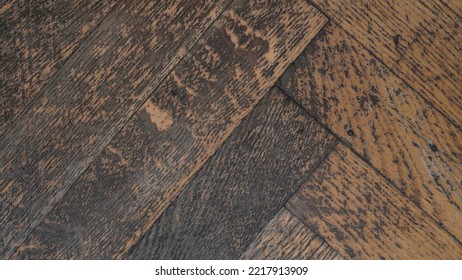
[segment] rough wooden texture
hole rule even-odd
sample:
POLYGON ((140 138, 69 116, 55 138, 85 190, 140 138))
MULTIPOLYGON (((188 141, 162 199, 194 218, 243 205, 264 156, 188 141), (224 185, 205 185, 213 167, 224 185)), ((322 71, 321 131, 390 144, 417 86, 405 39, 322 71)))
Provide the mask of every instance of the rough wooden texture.
POLYGON ((307 260, 327 260, 344 259, 324 241, 316 235, 287 210, 284 207, 270 222, 246 250, 240 259, 253 259, 278 260, 283 259, 296 260, 300 259, 307 260))
POLYGON ((462 17, 462 1, 458 0, 441 0, 441 2, 442 2, 447 6, 455 13, 460 17, 462 17))
POLYGON ((325 23, 327 19, 304 0, 281 1, 271 3, 239 1, 232 5, 188 54, 137 113, 78 180, 61 201, 31 235, 27 241, 17 252, 15 258, 121 258, 148 230, 192 176, 217 149, 261 98, 325 23))
POLYGON ((349 150, 342 145, 338 145, 330 155, 310 177, 308 181, 287 204, 287 208, 298 218, 342 255, 357 259, 462 259, 462 245, 459 243, 438 225, 426 214, 407 199, 394 187, 349 150))
POLYGON ((223 10, 227 1, 201 1, 187 2, 178 0, 154 2, 146 1, 130 1, 116 7, 67 61, 51 82, 44 87, 42 95, 36 99, 24 114, 16 120, 0 140, 0 180, 1 200, 0 257, 8 256, 24 239, 32 227, 36 226, 76 179, 143 103, 194 43, 223 10))
POLYGON ((461 70, 462 60, 462 39, 461 16, 457 17, 450 9, 438 0, 412 0, 400 1, 362 0, 358 1, 324 0, 312 0, 319 7, 335 22, 371 51, 411 86, 454 122, 462 130, 462 74, 461 70))
POLYGON ((129 255, 129 259, 237 259, 246 248, 284 204, 295 192, 336 143, 335 138, 324 129, 279 90, 272 90, 224 143, 167 209, 144 237, 132 250, 129 255))
POLYGON ((0 76, 0 134, 1 136, 17 115, 38 95, 40 91, 61 66, 110 11, 116 2, 110 1, 91 1, 83 0, 69 1, 40 0, 36 1, 6 1, 0 5, 0 63, 1 67, 0 76))
POLYGON ((348 146, 395 184, 409 198, 443 225, 460 240, 462 239, 462 132, 405 84, 339 27, 329 24, 286 72, 280 80, 280 87, 304 107, 308 112, 332 131, 348 146))

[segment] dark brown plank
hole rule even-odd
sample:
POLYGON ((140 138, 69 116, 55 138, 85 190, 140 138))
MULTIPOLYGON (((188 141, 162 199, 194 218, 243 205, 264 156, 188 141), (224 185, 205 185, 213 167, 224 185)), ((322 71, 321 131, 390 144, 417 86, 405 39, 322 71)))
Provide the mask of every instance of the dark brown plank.
POLYGON ((0 257, 10 254, 24 239, 33 227, 37 225, 51 208, 63 195, 71 185, 143 103, 194 43, 219 15, 229 1, 194 1, 194 3, 182 1, 128 1, 110 13, 72 57, 64 65, 51 83, 47 84, 42 94, 0 139, 0 180, 1 200, 0 257))
POLYGON ((49 81, 61 66, 110 11, 116 2, 112 1, 95 1, 79 0, 71 1, 39 0, 37 1, 4 1, 0 8, 0 47, 1 51, 0 62, 1 67, 0 76, 0 136, 4 133, 6 129, 49 81))
POLYGON ((350 1, 332 0, 312 0, 330 18, 350 34, 384 63, 421 95, 434 105, 440 111, 462 130, 462 73, 461 69, 462 61, 462 35, 461 28, 462 18, 458 16, 445 5, 438 0, 417 0, 395 1, 369 0, 350 1))
POLYGON ((131 251, 128 258, 133 259, 234 259, 239 257, 265 226, 326 155, 336 142, 333 137, 278 90, 272 90, 241 124, 203 167, 185 189, 163 214, 145 236, 131 251))
POLYGON ((456 241, 431 218, 402 195, 399 191, 343 145, 338 145, 328 157, 312 175, 308 181, 287 203, 287 208, 298 218, 342 255, 357 259, 462 259, 462 245, 456 241))
POLYGON ((282 208, 246 250, 240 259, 254 259, 277 260, 284 259, 293 260, 297 259, 310 260, 327 260, 344 259, 324 241, 314 233, 301 222, 291 213, 286 208, 282 208))
POLYGON ((462 132, 403 82, 344 31, 336 25, 328 25, 317 39, 294 63, 281 78, 280 87, 300 103, 308 112, 332 131, 349 147, 395 184, 410 199, 442 224, 462 242, 462 138, 462 132))
POLYGON ((188 54, 154 93, 133 118, 122 130, 69 191, 57 206, 36 229, 14 257, 21 258, 121 258, 148 230, 192 176, 217 149, 268 90, 325 23, 327 19, 304 0, 281 1, 257 3, 243 1, 234 2, 221 18, 188 54))

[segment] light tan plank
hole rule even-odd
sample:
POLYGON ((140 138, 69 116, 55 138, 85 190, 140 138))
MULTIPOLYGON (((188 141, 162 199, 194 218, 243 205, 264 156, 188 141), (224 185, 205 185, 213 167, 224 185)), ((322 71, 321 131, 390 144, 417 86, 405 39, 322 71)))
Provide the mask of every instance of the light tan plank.
POLYGON ((462 47, 461 18, 457 16, 442 3, 437 0, 408 0, 400 1, 362 0, 358 1, 324 0, 314 0, 313 2, 318 6, 335 22, 350 34, 363 45, 408 83, 421 95, 427 99, 447 117, 453 121, 458 127, 462 129, 462 74, 461 70, 462 60, 462 47))
POLYGON ((289 201, 286 207, 305 224, 327 242, 342 255, 357 259, 462 259, 462 246, 427 215, 407 199, 394 187, 348 149, 342 145, 338 145, 335 149, 310 177, 309 181, 289 201))
POLYGON ((292 96, 312 115, 339 136, 343 142, 395 184, 407 197, 441 223, 460 240, 462 240, 462 157, 462 132, 396 76, 342 29, 335 25, 329 25, 292 65, 281 78, 280 86, 287 93, 292 96))

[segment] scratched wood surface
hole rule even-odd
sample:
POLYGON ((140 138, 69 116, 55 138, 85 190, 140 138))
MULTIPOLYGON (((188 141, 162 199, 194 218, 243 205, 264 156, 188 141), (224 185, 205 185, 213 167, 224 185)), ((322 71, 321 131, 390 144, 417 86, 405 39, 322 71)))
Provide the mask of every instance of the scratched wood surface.
POLYGON ((402 81, 343 30, 334 24, 328 24, 281 78, 279 86, 302 105, 308 112, 338 136, 349 147, 379 171, 414 202, 447 228, 453 234, 462 241, 462 154, 462 132, 402 81))
POLYGON ((2 93, 0 95, 0 136, 4 133, 8 125, 18 116, 49 81, 62 65, 109 12, 116 2, 110 1, 57 1, 53 0, 23 1, 7 1, 0 5, 0 47, 1 51, 0 64, 0 81, 2 93))
POLYGON ((42 95, 33 101, 27 111, 18 118, 0 139, 0 164, 2 197, 0 218, 3 222, 1 229, 0 256, 8 255, 23 241, 32 227, 36 226, 76 179, 103 149, 126 122, 136 111, 206 29, 223 10, 226 2, 199 1, 194 3, 181 1, 162 1, 158 3, 147 1, 130 1, 118 6, 110 13, 64 65, 53 80, 44 87, 42 95))
POLYGON ((462 245, 458 242, 430 217, 410 201, 349 149, 340 144, 335 147, 328 157, 319 167, 297 193, 289 200, 286 207, 306 225, 322 238, 334 249, 342 255, 355 259, 462 259, 462 245))
POLYGON ((332 260, 343 259, 343 257, 330 247, 327 243, 314 233, 285 208, 278 212, 259 235, 246 250, 240 259, 277 260, 285 259, 292 260, 332 260))
POLYGON ((0 259, 8 259, 340 259, 462 259, 462 248, 462 34, 462 0, 351 1, 327 0, 286 0, 104 1, 0 0, 0 259))
POLYGON ((121 258, 147 231, 191 177, 217 149, 261 98, 325 23, 327 19, 313 7, 302 0, 295 0, 290 3, 283 1, 257 3, 242 1, 233 3, 168 77, 132 119, 77 181, 56 207, 35 230, 24 245, 20 247, 15 258, 121 258))
POLYGON ((272 90, 258 105, 203 167, 167 209, 144 237, 129 253, 129 259, 237 259, 245 249, 327 154, 336 142, 335 138, 278 90, 272 90))
MULTIPOLYGON (((329 17, 357 40, 394 71, 412 87, 455 123, 458 127, 462 129, 462 74, 461 70, 462 60, 462 38, 461 17, 456 15, 452 10, 438 0, 408 0, 400 1, 362 0, 358 1, 322 0, 312 0, 316 5, 329 17)), ((460 1, 447 1, 455 10, 460 5, 460 1)))

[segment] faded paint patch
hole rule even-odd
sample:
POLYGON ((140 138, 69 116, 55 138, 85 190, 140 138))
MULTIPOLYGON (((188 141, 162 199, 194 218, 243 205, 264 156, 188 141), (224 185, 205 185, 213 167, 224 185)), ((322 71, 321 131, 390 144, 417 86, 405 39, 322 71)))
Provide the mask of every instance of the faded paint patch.
POLYGON ((173 123, 173 120, 169 112, 161 109, 157 106, 150 100, 148 100, 144 106, 143 108, 145 111, 149 116, 151 122, 156 126, 159 131, 164 131, 171 127, 173 123))

